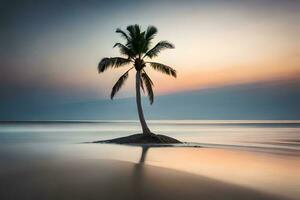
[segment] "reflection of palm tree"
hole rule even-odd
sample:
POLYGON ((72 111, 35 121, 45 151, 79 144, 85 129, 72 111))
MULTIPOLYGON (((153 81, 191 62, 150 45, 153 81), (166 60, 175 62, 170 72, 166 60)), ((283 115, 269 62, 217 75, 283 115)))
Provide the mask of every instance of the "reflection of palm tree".
POLYGON ((144 165, 146 159, 147 153, 150 147, 148 146, 140 146, 142 147, 142 151, 140 159, 138 163, 137 162, 135 169, 136 167, 136 171, 140 172, 142 169, 144 165))
POLYGON ((141 101, 140 87, 144 92, 144 85, 148 95, 151 104, 153 103, 154 97, 152 86, 153 86, 153 82, 147 74, 144 67, 149 66, 153 69, 163 73, 171 76, 176 77, 176 71, 172 68, 166 65, 159 63, 155 62, 151 62, 144 60, 147 58, 151 59, 157 56, 162 50, 174 48, 174 45, 166 41, 161 41, 156 44, 153 48, 150 48, 151 42, 154 37, 157 33, 157 28, 153 26, 149 26, 146 31, 141 31, 139 25, 131 25, 127 27, 127 32, 117 28, 116 32, 121 34, 121 35, 126 41, 125 45, 117 42, 114 46, 120 48, 120 53, 127 58, 119 57, 109 57, 103 58, 100 62, 98 66, 99 73, 103 72, 109 68, 118 68, 126 65, 133 64, 133 66, 124 73, 115 84, 112 89, 111 96, 111 100, 119 90, 124 84, 128 77, 129 71, 135 68, 136 70, 136 100, 139 118, 142 128, 144 134, 152 134, 146 123, 143 113, 141 101))
POLYGON ((133 171, 133 186, 136 192, 135 195, 136 198, 134 199, 143 199, 143 181, 145 177, 144 176, 144 165, 146 158, 148 150, 151 147, 147 146, 142 146, 142 151, 140 159, 138 163, 136 164, 135 165, 133 171))
POLYGON ((146 159, 146 157, 148 150, 150 147, 148 146, 142 146, 142 150, 141 159, 140 157, 139 165, 143 165, 146 159))

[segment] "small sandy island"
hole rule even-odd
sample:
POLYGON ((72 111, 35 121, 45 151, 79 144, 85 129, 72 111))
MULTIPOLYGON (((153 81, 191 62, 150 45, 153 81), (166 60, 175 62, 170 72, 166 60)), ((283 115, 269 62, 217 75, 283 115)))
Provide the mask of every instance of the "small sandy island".
POLYGON ((114 139, 97 141, 93 142, 94 143, 101 143, 120 144, 152 144, 156 145, 161 144, 181 144, 183 143, 174 138, 167 136, 163 135, 151 134, 133 134, 133 135, 117 138, 114 139))

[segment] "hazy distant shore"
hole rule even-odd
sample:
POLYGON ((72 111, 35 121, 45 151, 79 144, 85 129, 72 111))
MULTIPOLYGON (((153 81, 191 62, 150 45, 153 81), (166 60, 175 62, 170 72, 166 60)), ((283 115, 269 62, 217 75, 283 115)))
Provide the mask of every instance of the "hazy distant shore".
MULTIPOLYGON (((150 124, 159 124, 163 123, 172 124, 180 124, 178 125, 187 124, 185 125, 194 124, 201 124, 203 125, 208 124, 233 125, 237 124, 239 125, 243 125, 243 124, 247 125, 272 124, 296 124, 300 125, 300 120, 279 120, 281 119, 275 120, 250 120, 252 119, 244 120, 212 120, 190 119, 186 119, 182 120, 178 119, 168 119, 166 120, 148 120, 146 121, 150 124)), ((84 120, 78 119, 80 120, 0 120, 0 123, 54 123, 137 123, 140 121, 136 120, 84 120)))

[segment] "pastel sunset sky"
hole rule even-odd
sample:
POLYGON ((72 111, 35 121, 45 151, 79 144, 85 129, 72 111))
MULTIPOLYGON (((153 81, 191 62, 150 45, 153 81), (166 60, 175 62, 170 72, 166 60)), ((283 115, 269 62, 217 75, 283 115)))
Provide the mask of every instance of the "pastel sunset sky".
MULTIPOLYGON (((114 32, 116 28, 124 28, 131 24, 140 24, 144 29, 149 25, 155 25, 159 31, 155 41, 167 40, 175 44, 176 49, 163 51, 156 60, 171 66, 178 71, 178 78, 174 79, 148 69, 155 85, 155 93, 163 94, 231 84, 248 83, 262 81, 300 78, 300 45, 299 41, 300 29, 300 1, 278 1, 272 0, 248 1, 117 1, 27 1, 3 1, 0 7, 1 41, 0 54, 1 63, 0 73, 1 77, 0 82, 2 90, 11 90, 9 95, 22 91, 54 91, 60 93, 74 93, 80 96, 92 98, 109 98, 110 90, 118 78, 128 67, 108 71, 100 76, 97 72, 97 65, 101 58, 120 55, 118 50, 111 48, 115 42, 122 42, 122 38, 114 32)), ((134 96, 134 77, 131 73, 130 78, 117 97, 134 96)))

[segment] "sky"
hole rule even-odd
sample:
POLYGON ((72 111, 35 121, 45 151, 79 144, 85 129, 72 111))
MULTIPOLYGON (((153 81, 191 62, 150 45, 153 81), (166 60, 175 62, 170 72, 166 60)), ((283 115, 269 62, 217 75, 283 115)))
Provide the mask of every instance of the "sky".
MULTIPOLYGON (((101 58, 120 55, 118 50, 113 48, 114 42, 122 42, 122 38, 115 32, 116 28, 124 28, 131 24, 140 24, 144 29, 149 25, 155 25, 159 31, 154 43, 165 39, 175 44, 175 49, 163 51, 159 57, 153 60, 170 65, 178 71, 178 78, 174 79, 147 69, 155 83, 154 92, 159 95, 206 88, 273 80, 288 80, 300 77, 300 45, 299 41, 300 29, 300 1, 259 0, 247 1, 198 1, 194 0, 178 1, 174 0, 130 1, 113 0, 107 1, 51 0, 1 0, 0 9, 0 95, 2 99, 14 99, 26 96, 42 96, 49 93, 68 97, 72 100, 81 99, 108 99, 112 87, 119 77, 128 67, 108 71, 100 75, 97 72, 97 65, 101 58)), ((134 74, 130 74, 130 78, 117 96, 118 98, 134 96, 134 74)))

